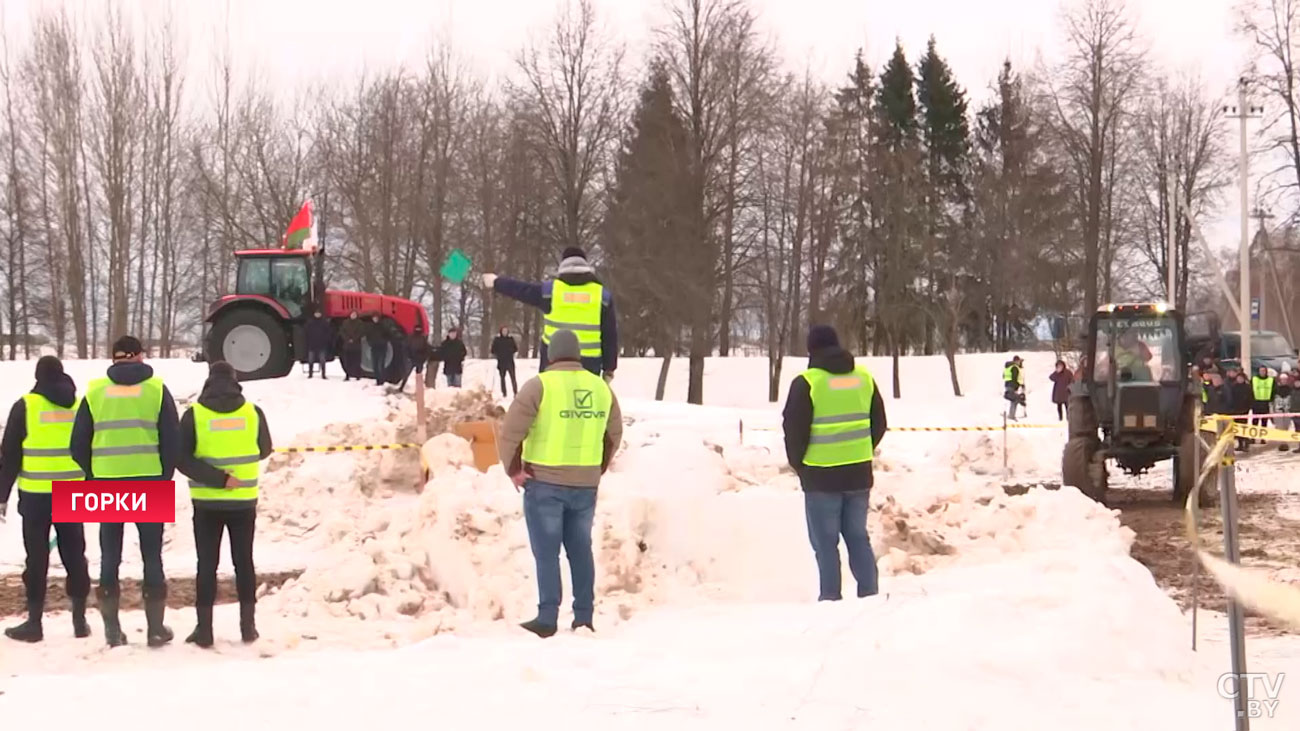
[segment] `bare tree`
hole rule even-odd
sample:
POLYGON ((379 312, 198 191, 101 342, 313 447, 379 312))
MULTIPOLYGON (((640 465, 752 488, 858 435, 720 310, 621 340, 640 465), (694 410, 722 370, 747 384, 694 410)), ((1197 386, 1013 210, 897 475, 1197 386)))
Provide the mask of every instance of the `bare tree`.
POLYGON ((1145 53, 1123 0, 1080 0, 1065 16, 1066 57, 1061 65, 1040 78, 1042 101, 1051 130, 1069 159, 1081 234, 1083 307, 1086 313, 1095 310, 1099 300, 1099 274, 1103 285, 1109 284, 1113 247, 1116 212, 1112 196, 1117 188, 1119 148, 1126 136, 1123 131, 1138 99, 1145 68, 1145 53))
POLYGON ((518 64, 526 85, 515 92, 531 102, 531 112, 526 118, 545 148, 549 182, 559 190, 559 207, 554 220, 553 243, 563 246, 589 246, 598 221, 600 177, 614 149, 619 127, 622 84, 620 73, 623 52, 598 25, 592 0, 566 0, 543 48, 532 44, 519 55, 518 64))
POLYGON ((1200 259, 1199 249, 1192 246, 1193 223, 1200 217, 1214 212, 1219 201, 1217 194, 1229 177, 1228 161, 1223 141, 1224 127, 1222 105, 1210 97, 1196 79, 1163 80, 1143 106, 1136 127, 1140 144, 1134 154, 1133 176, 1138 250, 1155 271, 1154 291, 1164 296, 1168 274, 1168 243, 1172 235, 1177 253, 1176 290, 1174 300, 1177 308, 1185 311, 1193 262, 1200 259), (1177 219, 1172 234, 1169 228, 1169 198, 1171 178, 1175 190, 1177 219))
POLYGON ((133 288, 130 275, 131 243, 137 205, 133 197, 137 171, 136 147, 141 133, 139 122, 142 100, 132 29, 125 22, 118 7, 110 5, 93 53, 93 106, 89 118, 93 120, 91 125, 92 155, 108 217, 108 268, 107 272, 108 300, 107 332, 109 340, 130 332, 128 292, 133 288))
POLYGON ((1300 29, 1300 0, 1245 0, 1240 7, 1240 30, 1253 45, 1259 71, 1251 79, 1278 103, 1266 105, 1266 109, 1271 108, 1271 116, 1265 126, 1264 134, 1269 140, 1269 149, 1280 153, 1286 164, 1283 168, 1269 172, 1275 184, 1274 194, 1293 192, 1300 187, 1300 91, 1297 87, 1297 63, 1295 39, 1300 29))

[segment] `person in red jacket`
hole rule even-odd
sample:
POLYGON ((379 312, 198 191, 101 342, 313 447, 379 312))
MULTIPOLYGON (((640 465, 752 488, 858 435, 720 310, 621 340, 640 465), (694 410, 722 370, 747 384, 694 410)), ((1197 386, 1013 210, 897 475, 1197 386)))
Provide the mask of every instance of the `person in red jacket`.
POLYGON ((1069 391, 1070 385, 1073 381, 1074 376, 1063 360, 1057 360, 1055 369, 1049 378, 1053 384, 1052 393, 1052 401, 1056 407, 1059 422, 1064 419, 1068 407, 1069 391))

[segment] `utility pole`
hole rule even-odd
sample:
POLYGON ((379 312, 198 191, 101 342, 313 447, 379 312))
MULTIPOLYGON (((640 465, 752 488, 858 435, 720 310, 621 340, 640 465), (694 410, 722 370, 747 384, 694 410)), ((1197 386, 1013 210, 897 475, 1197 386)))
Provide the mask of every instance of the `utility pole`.
MULTIPOLYGON (((1177 266, 1176 227, 1177 223, 1176 210, 1176 161, 1174 153, 1170 149, 1169 154, 1169 160, 1166 167, 1168 200, 1167 207, 1168 218, 1167 231, 1167 301, 1171 307, 1178 308, 1177 293, 1177 266)), ((1172 138, 1165 143, 1172 147, 1172 138)))
POLYGON ((1252 372, 1251 347, 1252 324, 1250 320, 1251 306, 1250 292, 1249 189, 1249 152, 1248 119, 1261 117, 1263 106, 1250 106, 1248 100, 1248 80, 1243 75, 1238 81, 1238 105, 1223 108, 1228 117, 1238 119, 1240 123, 1239 179, 1240 197, 1240 228, 1239 299, 1241 343, 1241 368, 1248 373, 1252 372))
MULTIPOLYGON (((1271 269, 1272 257, 1269 248, 1269 237, 1266 228, 1266 221, 1273 218, 1272 214, 1260 206, 1252 210, 1251 217, 1257 220, 1256 235, 1261 242, 1261 253, 1264 260, 1260 265, 1271 269)), ((1265 272, 1261 270, 1260 276, 1261 278, 1259 299, 1260 303, 1259 312, 1259 330, 1266 330, 1266 317, 1267 287, 1265 283, 1265 272)))

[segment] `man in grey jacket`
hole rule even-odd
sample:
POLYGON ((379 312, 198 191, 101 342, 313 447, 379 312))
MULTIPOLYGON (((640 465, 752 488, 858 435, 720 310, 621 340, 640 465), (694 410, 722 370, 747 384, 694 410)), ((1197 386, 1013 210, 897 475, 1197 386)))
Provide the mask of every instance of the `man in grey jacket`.
POLYGON ((573 581, 573 629, 585 628, 593 631, 595 569, 591 537, 599 482, 622 440, 622 418, 617 400, 605 380, 583 368, 578 338, 571 330, 557 330, 551 338, 547 370, 525 383, 508 409, 498 441, 499 458, 517 489, 524 488, 524 514, 536 566, 539 597, 537 617, 520 625, 543 639, 556 634, 562 590, 559 554, 562 545, 568 558, 573 581))

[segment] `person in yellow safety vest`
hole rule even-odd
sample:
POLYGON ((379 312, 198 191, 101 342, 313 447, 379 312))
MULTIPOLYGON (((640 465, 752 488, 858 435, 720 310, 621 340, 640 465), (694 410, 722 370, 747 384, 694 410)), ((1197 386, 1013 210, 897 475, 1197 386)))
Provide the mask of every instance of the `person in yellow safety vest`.
POLYGON ((873 485, 872 464, 875 452, 887 430, 887 419, 883 400, 868 369, 855 363, 853 355, 840 346, 837 332, 828 325, 812 326, 807 339, 810 367, 791 381, 783 411, 783 433, 787 460, 798 476, 803 490, 807 528, 818 570, 820 601, 841 600, 842 590, 839 539, 843 536, 859 598, 878 593, 878 574, 867 530, 869 492, 873 485))
POLYGON ((485 288, 542 310, 544 318, 539 355, 539 371, 544 371, 549 361, 549 343, 558 329, 569 329, 579 338, 581 363, 590 372, 604 377, 606 381, 612 380, 618 359, 618 334, 613 298, 597 277, 583 250, 576 246, 564 249, 556 280, 539 283, 530 283, 490 273, 481 276, 485 288))
MULTIPOLYGON (((1264 427, 1268 426, 1271 408, 1275 393, 1275 379, 1270 374, 1268 366, 1260 366, 1258 373, 1252 380, 1253 405, 1250 412, 1257 417, 1252 420, 1252 424, 1264 427)), ((1252 440, 1262 444, 1264 440, 1252 440)))
POLYGON ((185 641, 208 649, 214 644, 212 620, 217 588, 217 576, 223 532, 229 533, 231 558, 234 568, 240 611, 241 640, 250 644, 259 638, 255 623, 256 581, 253 553, 257 502, 259 497, 260 462, 271 455, 273 448, 268 423, 263 411, 244 397, 234 368, 226 362, 214 361, 196 403, 185 412, 180 421, 181 448, 177 469, 189 478, 189 489, 194 511, 193 522, 198 566, 196 581, 196 628, 185 641))
POLYGON ((1011 420, 1017 420, 1017 407, 1027 404, 1024 391, 1025 387, 1025 380, 1023 370, 1023 361, 1020 356, 1014 356, 1012 360, 1007 362, 1004 367, 1003 377, 1004 389, 1004 399, 1009 402, 1007 416, 1011 420))
POLYGON ((35 365, 35 386, 12 406, 0 446, 0 522, 4 522, 10 493, 16 481, 18 488, 18 511, 22 518, 22 531, 26 560, 23 576, 28 620, 3 632, 11 639, 33 643, 43 640, 42 616, 45 603, 50 551, 49 536, 52 526, 56 534, 59 553, 66 572, 65 590, 71 602, 74 635, 81 639, 91 634, 85 615, 90 583, 85 548, 84 525, 79 523, 52 523, 52 482, 57 481, 79 481, 85 476, 71 456, 70 445, 73 423, 78 406, 75 384, 57 357, 43 355, 35 365))
POLYGON ((516 488, 524 488, 523 508, 531 548, 535 559, 539 597, 537 617, 520 625, 543 639, 556 634, 562 591, 559 554, 562 545, 569 561, 573 585, 573 630, 584 628, 593 631, 595 566, 591 538, 599 482, 622 440, 622 417, 617 399, 605 381, 581 367, 579 338, 571 331, 562 329, 552 335, 550 345, 551 360, 546 370, 521 386, 503 420, 497 454, 516 488))
MULTIPOLYGON (((76 415, 71 443, 73 457, 89 479, 172 481, 179 447, 179 425, 174 399, 163 382, 144 361, 143 345, 130 335, 119 338, 112 347, 112 362, 105 377, 90 383, 76 415)), ((147 644, 158 648, 170 642, 174 634, 164 623, 167 587, 161 556, 164 530, 163 523, 136 523, 144 567, 143 594, 147 626, 147 644)), ((99 528, 101 568, 97 597, 109 647, 116 647, 126 643, 118 618, 120 599, 119 569, 122 555, 125 525, 121 523, 102 523, 99 528)))

